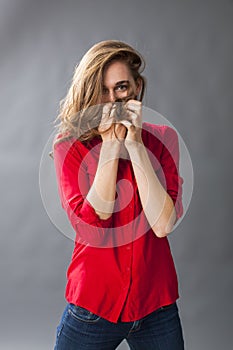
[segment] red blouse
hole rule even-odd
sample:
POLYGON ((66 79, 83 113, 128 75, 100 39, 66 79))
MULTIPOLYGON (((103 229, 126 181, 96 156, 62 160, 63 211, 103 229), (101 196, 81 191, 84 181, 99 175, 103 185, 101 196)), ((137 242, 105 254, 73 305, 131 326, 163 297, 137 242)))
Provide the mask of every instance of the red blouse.
MULTIPOLYGON (((69 219, 76 233, 75 243, 71 261, 67 271, 66 298, 68 302, 78 305, 114 323, 121 321, 126 322, 138 320, 160 307, 175 302, 178 297, 178 286, 176 272, 167 237, 158 238, 149 226, 143 211, 131 162, 126 152, 119 160, 114 211, 110 218, 106 220, 100 219, 86 197, 94 179, 98 163, 101 141, 98 136, 89 141, 81 142, 73 138, 56 143, 54 149, 54 159, 59 193, 62 207, 67 213, 69 219)), ((179 160, 179 153, 178 138, 176 132, 170 127, 143 123, 142 138, 155 171, 162 184, 174 202, 176 210, 177 219, 181 217, 183 212, 182 201, 182 186, 183 180, 178 174, 179 160)))

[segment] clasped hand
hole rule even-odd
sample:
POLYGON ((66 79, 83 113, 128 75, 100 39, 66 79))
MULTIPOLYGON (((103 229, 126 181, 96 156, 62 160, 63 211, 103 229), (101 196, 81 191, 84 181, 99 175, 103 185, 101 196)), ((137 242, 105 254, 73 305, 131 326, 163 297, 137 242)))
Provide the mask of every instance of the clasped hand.
POLYGON ((131 145, 138 143, 142 143, 141 135, 142 121, 142 105, 140 101, 135 100, 131 99, 125 103, 124 108, 125 112, 123 118, 119 120, 116 119, 116 104, 108 103, 104 105, 103 110, 102 118, 98 130, 101 134, 103 142, 108 141, 113 141, 124 142, 126 148, 131 145))

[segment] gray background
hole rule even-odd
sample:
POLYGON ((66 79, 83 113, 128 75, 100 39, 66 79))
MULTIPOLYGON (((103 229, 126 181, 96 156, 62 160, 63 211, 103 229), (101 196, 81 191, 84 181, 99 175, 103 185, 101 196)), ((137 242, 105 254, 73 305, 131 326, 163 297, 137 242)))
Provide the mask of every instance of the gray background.
MULTIPOLYGON (((148 87, 144 104, 166 116, 181 134, 189 150, 193 163, 195 182, 191 204, 185 218, 170 238, 173 253, 179 277, 181 297, 179 303, 187 350, 206 350, 229 349, 232 345, 232 323, 233 265, 231 220, 232 188, 232 115, 233 7, 233 0, 216 1, 212 0, 130 1, 56 1, 0 0, 0 44, 1 62, 0 66, 1 102, 1 186, 0 287, 0 349, 53 349, 55 330, 65 304, 64 295, 67 268, 73 247, 73 242, 61 234, 50 221, 41 201, 38 178, 40 160, 43 149, 53 129, 53 121, 58 111, 59 101, 66 93, 75 65, 90 46, 99 41, 112 38, 126 41, 138 49, 146 58, 148 87)), ((118 349, 129 349, 124 341, 118 349)))

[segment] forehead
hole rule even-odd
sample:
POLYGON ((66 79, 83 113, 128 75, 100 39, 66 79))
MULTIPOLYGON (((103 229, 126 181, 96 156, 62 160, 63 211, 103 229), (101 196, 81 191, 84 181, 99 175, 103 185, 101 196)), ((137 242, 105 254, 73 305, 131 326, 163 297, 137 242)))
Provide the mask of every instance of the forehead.
POLYGON ((107 66, 104 72, 103 77, 103 82, 105 86, 109 86, 114 85, 119 81, 128 80, 132 80, 133 78, 131 73, 126 63, 125 63, 121 61, 115 61, 107 66))

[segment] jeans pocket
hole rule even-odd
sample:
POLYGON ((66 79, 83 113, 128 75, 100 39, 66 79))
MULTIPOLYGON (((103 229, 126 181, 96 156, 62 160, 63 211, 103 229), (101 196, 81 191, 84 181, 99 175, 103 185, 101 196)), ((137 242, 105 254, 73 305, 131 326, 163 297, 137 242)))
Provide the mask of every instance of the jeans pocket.
POLYGON ((58 326, 57 329, 57 337, 58 339, 60 335, 64 326, 64 324, 62 324, 58 326))
POLYGON ((98 321, 101 317, 82 307, 74 305, 75 304, 70 304, 69 307, 68 312, 71 317, 77 320, 84 322, 90 323, 94 323, 98 321))

